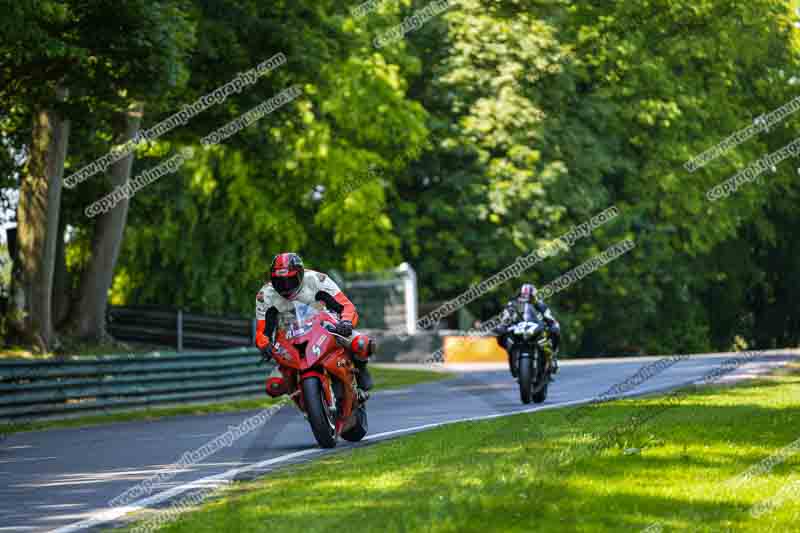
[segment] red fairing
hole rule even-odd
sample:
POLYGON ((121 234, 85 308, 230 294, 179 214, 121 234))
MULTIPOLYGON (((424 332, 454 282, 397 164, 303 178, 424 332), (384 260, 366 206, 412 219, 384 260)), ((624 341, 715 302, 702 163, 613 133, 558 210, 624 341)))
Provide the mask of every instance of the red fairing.
MULTIPOLYGON (((287 386, 286 391, 301 411, 312 414, 307 405, 306 386, 318 387, 322 397, 314 397, 315 402, 322 402, 322 407, 335 416, 326 423, 333 424, 334 444, 340 435, 347 439, 359 440, 366 432, 355 434, 347 432, 361 423, 357 409, 362 408, 364 401, 356 389, 355 368, 351 357, 346 350, 347 346, 342 346, 339 339, 329 328, 337 324, 337 317, 331 312, 320 311, 310 316, 290 332, 292 336, 288 338, 286 328, 278 328, 272 354, 283 376, 283 380, 271 378, 267 383, 267 393, 271 395, 283 392, 281 381, 287 386), (308 381, 311 377, 319 379, 319 386, 315 380, 308 381)), ((314 429, 318 441, 326 447, 332 447, 328 440, 325 445, 314 429)), ((350 317, 355 317, 352 304, 345 299, 350 308, 350 317)), ((315 423, 312 415, 309 419, 313 429, 315 423)), ((313 408, 319 413, 319 404, 313 408)))
POLYGON ((357 325, 358 319, 358 315, 355 307, 350 300, 346 297, 344 293, 340 291, 333 298, 344 307, 341 313, 341 319, 350 321, 354 327, 357 325))
POLYGON ((269 338, 264 334, 266 322, 267 321, 262 319, 257 321, 256 334, 256 345, 259 349, 263 349, 267 347, 269 343, 269 338))

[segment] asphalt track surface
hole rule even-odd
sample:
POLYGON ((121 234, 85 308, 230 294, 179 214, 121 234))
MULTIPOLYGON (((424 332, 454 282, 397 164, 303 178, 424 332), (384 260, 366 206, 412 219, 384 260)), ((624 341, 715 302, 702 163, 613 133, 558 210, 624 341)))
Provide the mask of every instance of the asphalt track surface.
MULTIPOLYGON (((197 464, 189 466, 126 507, 110 507, 109 501, 146 479, 167 469, 185 453, 197 449, 259 411, 168 418, 156 421, 131 422, 83 428, 51 430, 13 434, 0 442, 0 532, 79 531, 98 531, 123 521, 134 511, 168 506, 170 502, 201 487, 217 487, 236 480, 268 475, 269 471, 294 463, 311 460, 332 452, 319 450, 305 419, 293 406, 283 406, 268 422, 197 464)), ((460 373, 458 378, 374 394, 368 403, 369 425, 368 443, 395 438, 449 422, 493 417, 586 402, 600 395, 658 357, 649 358, 565 361, 544 405, 521 405, 517 384, 501 365, 462 365, 443 368, 460 373)), ((677 363, 625 394, 632 395, 660 392, 697 381, 720 367, 720 363, 736 354, 692 356, 677 363)), ((781 365, 798 356, 798 352, 780 351, 753 358, 719 381, 724 382, 750 378, 781 365)), ((341 441, 336 451, 353 446, 341 441)))

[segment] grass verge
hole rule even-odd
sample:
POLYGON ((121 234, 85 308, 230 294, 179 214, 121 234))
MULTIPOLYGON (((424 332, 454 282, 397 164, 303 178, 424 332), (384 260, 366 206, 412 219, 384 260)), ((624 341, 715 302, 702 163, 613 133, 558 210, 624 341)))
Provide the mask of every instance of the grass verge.
POLYGON ((49 360, 70 357, 93 357, 109 355, 130 354, 145 354, 154 352, 167 353, 175 353, 174 348, 161 346, 137 343, 110 342, 104 343, 88 343, 76 341, 71 342, 65 339, 64 345, 56 352, 39 353, 26 347, 16 345, 0 347, 0 360, 7 359, 49 360))
POLYGON ((160 530, 173 533, 222 532, 447 532, 603 532, 674 531, 779 532, 800 531, 800 483, 789 484, 799 479, 800 446, 766 471, 736 486, 729 481, 800 438, 800 367, 742 386, 684 390, 666 407, 662 398, 626 400, 602 405, 576 423, 565 418, 566 410, 553 410, 486 421, 452 425, 280 471, 258 481, 234 485, 205 506, 185 514, 160 530), (751 515, 753 506, 782 494, 786 495, 775 508, 757 518, 751 515))
MULTIPOLYGON (((279 401, 265 395, 258 398, 234 400, 223 402, 164 407, 155 407, 144 409, 85 416, 71 419, 49 420, 4 426, 0 424, 0 434, 8 435, 16 432, 69 427, 81 427, 102 424, 159 419, 172 416, 201 415, 228 412, 263 409, 279 401)), ((408 370, 376 367, 371 368, 375 391, 398 388, 450 378, 455 374, 420 370, 408 370)))
POLYGON ((374 391, 406 387, 426 383, 438 381, 454 377, 456 374, 452 373, 413 369, 404 369, 395 367, 389 368, 378 365, 370 365, 370 372, 373 378, 374 384, 374 391))

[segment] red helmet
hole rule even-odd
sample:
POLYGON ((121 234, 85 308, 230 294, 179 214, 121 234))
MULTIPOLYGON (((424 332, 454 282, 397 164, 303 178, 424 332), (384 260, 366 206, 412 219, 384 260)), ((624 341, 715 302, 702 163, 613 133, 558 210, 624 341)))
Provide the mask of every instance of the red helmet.
POLYGON ((275 256, 272 263, 270 271, 270 282, 278 294, 285 298, 290 299, 296 296, 301 287, 304 275, 304 268, 302 260, 296 253, 282 253, 275 256))

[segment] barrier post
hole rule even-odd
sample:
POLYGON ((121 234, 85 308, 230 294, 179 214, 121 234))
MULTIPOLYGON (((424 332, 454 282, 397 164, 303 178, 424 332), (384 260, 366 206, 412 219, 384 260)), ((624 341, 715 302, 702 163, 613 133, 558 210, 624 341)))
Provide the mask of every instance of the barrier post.
POLYGON ((179 309, 177 312, 177 351, 182 353, 183 349, 183 312, 179 309))

